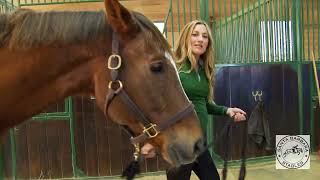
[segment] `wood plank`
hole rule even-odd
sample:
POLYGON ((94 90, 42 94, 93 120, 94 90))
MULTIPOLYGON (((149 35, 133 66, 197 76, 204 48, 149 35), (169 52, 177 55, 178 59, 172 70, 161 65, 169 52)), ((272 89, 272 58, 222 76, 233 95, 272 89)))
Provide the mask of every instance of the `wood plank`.
POLYGON ((121 155, 122 142, 121 141, 121 131, 117 124, 113 123, 115 122, 107 121, 108 129, 108 135, 109 147, 110 149, 109 150, 110 156, 109 156, 111 164, 111 175, 118 175, 122 174, 123 167, 121 155))
POLYGON ((104 115, 96 105, 95 108, 95 116, 96 122, 95 120, 96 125, 97 141, 97 148, 98 164, 98 172, 99 176, 107 176, 111 175, 111 171, 110 152, 108 134, 108 130, 107 121, 104 115))
MULTIPOLYGON (((59 128, 56 127, 58 122, 54 121, 49 121, 44 124, 46 130, 46 134, 45 135, 47 140, 46 145, 47 156, 48 170, 47 174, 48 178, 61 178, 62 176, 61 167, 60 165, 61 161, 60 156, 56 155, 59 154, 59 150, 60 150, 62 145, 60 141, 61 136, 60 138, 59 128)), ((66 129, 61 129, 61 131, 65 130, 66 129)))
POLYGON ((73 97, 73 105, 74 121, 75 133, 74 131, 75 137, 76 150, 77 160, 76 165, 81 171, 85 173, 87 168, 86 158, 84 158, 86 155, 85 149, 84 132, 85 126, 84 122, 85 120, 83 117, 83 108, 82 104, 83 102, 83 98, 81 97, 73 97))
POLYGON ((57 154, 60 160, 60 166, 59 166, 61 170, 61 177, 59 178, 68 178, 73 177, 72 165, 72 161, 71 142, 70 137, 71 135, 69 123, 69 121, 62 121, 58 123, 60 124, 54 123, 58 125, 55 127, 58 128, 59 132, 59 136, 60 148, 57 154))
POLYGON ((29 160, 29 150, 27 132, 27 123, 25 123, 20 125, 15 128, 15 132, 16 150, 16 154, 17 174, 17 178, 20 179, 27 179, 30 177, 29 160))
POLYGON ((97 148, 96 134, 95 129, 96 131, 95 121, 94 106, 90 99, 88 98, 83 97, 83 106, 82 111, 83 109, 84 127, 84 133, 85 153, 86 163, 87 165, 86 172, 88 176, 97 176, 98 174, 98 163, 97 148))
POLYGON ((11 145, 10 136, 9 132, 7 133, 5 133, 4 138, 3 136, 4 142, 3 144, 0 148, 3 148, 3 152, 4 162, 3 161, 4 167, 4 178, 6 178, 8 179, 12 177, 12 165, 11 152, 12 154, 11 145))
POLYGON ((40 178, 40 179, 44 178, 48 178, 46 173, 44 173, 48 171, 48 166, 46 156, 47 158, 47 152, 45 151, 46 145, 46 139, 45 132, 46 130, 40 122, 29 122, 26 127, 27 127, 27 137, 28 157, 29 168, 30 174, 30 178, 35 179, 40 178))

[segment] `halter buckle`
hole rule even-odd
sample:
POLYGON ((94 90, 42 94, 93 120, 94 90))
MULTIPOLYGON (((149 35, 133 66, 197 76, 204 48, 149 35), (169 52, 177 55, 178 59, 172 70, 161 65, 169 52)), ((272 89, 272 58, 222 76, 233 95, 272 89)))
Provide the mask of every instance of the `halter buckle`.
POLYGON ((156 128, 157 125, 152 123, 150 123, 150 126, 146 128, 145 126, 143 132, 143 133, 147 134, 149 138, 153 138, 157 136, 159 133, 159 132, 156 128))
POLYGON ((108 69, 115 70, 120 68, 122 59, 121 58, 120 56, 116 54, 113 54, 109 56, 108 61, 108 69), (114 66, 112 66, 112 61, 116 59, 117 60, 117 64, 114 66))
POLYGON ((114 90, 114 93, 117 94, 123 89, 123 86, 121 81, 119 80, 115 80, 117 81, 110 81, 108 85, 108 88, 114 90), (117 89, 113 89, 113 87, 117 87, 117 89), (119 85, 114 85, 116 83, 119 85))

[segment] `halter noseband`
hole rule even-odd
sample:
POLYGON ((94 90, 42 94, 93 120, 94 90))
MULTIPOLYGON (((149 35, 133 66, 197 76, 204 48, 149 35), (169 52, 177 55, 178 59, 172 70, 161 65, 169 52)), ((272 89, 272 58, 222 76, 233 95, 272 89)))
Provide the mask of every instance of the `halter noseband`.
POLYGON ((119 71, 121 67, 122 61, 121 57, 119 54, 119 41, 117 38, 115 33, 113 33, 112 42, 112 55, 109 56, 107 64, 107 68, 110 70, 111 78, 108 85, 108 92, 106 98, 104 110, 104 114, 108 117, 108 109, 113 99, 118 95, 122 98, 122 99, 135 113, 138 117, 139 122, 143 123, 143 132, 139 135, 133 138, 134 134, 126 128, 125 128, 129 133, 132 137, 131 138, 131 143, 136 144, 144 141, 148 139, 156 137, 159 133, 180 120, 187 115, 193 111, 193 106, 191 103, 186 107, 170 118, 162 123, 158 124, 152 123, 144 114, 137 105, 133 101, 129 96, 124 89, 123 85, 119 77, 119 71))

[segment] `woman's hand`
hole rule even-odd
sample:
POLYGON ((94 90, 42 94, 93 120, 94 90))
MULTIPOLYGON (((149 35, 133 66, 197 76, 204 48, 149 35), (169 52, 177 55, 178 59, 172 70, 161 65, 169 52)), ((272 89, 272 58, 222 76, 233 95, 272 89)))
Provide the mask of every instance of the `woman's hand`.
POLYGON ((156 153, 155 148, 154 146, 148 143, 146 143, 141 149, 141 154, 144 155, 145 158, 151 158, 155 157, 156 153))
POLYGON ((229 117, 233 118, 235 122, 238 122, 246 120, 246 112, 245 112, 239 108, 228 108, 226 113, 229 117))

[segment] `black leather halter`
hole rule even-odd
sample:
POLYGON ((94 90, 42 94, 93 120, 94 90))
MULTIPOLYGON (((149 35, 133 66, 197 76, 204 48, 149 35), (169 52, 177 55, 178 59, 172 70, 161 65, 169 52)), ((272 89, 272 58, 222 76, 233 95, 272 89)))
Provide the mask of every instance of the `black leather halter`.
POLYGON ((144 141, 148 139, 156 137, 159 133, 174 124, 193 111, 193 106, 191 103, 186 107, 173 116, 162 123, 158 124, 152 123, 144 114, 140 109, 133 101, 129 96, 124 89, 123 85, 119 77, 119 72, 121 67, 122 61, 121 57, 119 54, 119 41, 117 38, 116 33, 113 33, 112 45, 112 49, 113 53, 109 56, 108 61, 108 68, 111 74, 111 79, 108 85, 108 92, 106 96, 104 111, 104 113, 108 118, 108 109, 113 99, 118 95, 119 95, 126 104, 134 111, 138 118, 137 118, 143 125, 143 131, 139 136, 134 137, 133 133, 129 130, 128 132, 131 136, 131 143, 136 144, 144 141))

